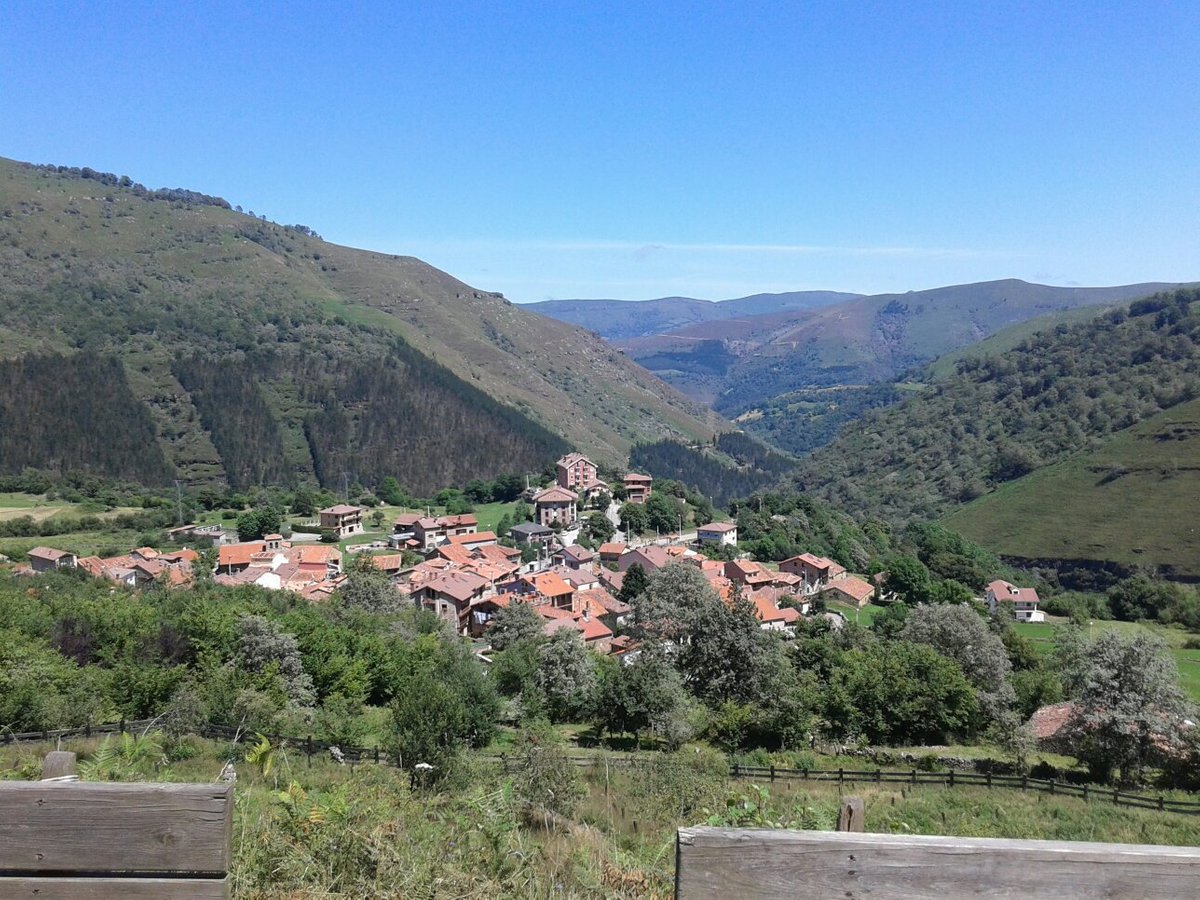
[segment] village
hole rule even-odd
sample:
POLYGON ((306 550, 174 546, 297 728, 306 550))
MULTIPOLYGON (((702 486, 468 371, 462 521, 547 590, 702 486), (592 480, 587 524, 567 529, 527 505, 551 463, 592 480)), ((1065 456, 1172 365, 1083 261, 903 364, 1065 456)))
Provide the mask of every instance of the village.
MULTIPOLYGON (((377 541, 352 542, 366 531, 363 507, 342 503, 318 511, 317 531, 302 540, 273 532, 253 541, 232 540, 220 527, 200 525, 175 529, 175 539, 213 542, 212 577, 218 585, 293 592, 316 604, 332 599, 355 565, 373 567, 386 577, 401 599, 431 612, 486 653, 488 626, 499 611, 513 604, 526 604, 540 615, 547 635, 566 629, 578 631, 585 645, 602 654, 635 655, 638 644, 623 632, 632 615, 625 580, 638 569, 638 582, 674 563, 696 568, 727 605, 744 600, 763 629, 790 636, 804 616, 824 616, 835 629, 843 626, 847 611, 889 601, 885 572, 870 577, 850 572, 836 561, 806 552, 769 566, 738 552, 738 531, 735 523, 715 521, 698 526, 692 531, 641 538, 614 530, 613 539, 590 548, 580 543, 582 512, 594 503, 609 504, 599 511, 615 521, 615 507, 594 463, 581 453, 570 453, 556 462, 554 483, 527 492, 533 520, 512 525, 504 537, 483 529, 474 513, 440 514, 404 513, 394 518, 386 548, 377 541), (320 533, 342 542, 345 548, 312 540, 320 533)), ((212 554, 187 547, 173 550, 139 547, 117 557, 83 557, 55 548, 35 547, 18 573, 32 574, 72 568, 130 587, 189 585, 212 554)), ((996 580, 980 599, 992 612, 1003 603, 1020 622, 1044 621, 1036 591, 996 580)), ((654 492, 652 477, 631 472, 623 477, 621 494, 629 504, 646 504, 654 492)))

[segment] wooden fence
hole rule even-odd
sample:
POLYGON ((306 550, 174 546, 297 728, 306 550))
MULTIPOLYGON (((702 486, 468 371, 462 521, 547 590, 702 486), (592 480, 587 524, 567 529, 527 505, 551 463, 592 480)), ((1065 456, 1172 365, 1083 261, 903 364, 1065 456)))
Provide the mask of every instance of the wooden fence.
POLYGON ((32 897, 41 900, 118 900, 219 900, 230 896, 233 787, 226 784, 143 784, 87 783, 58 780, 35 782, 0 782, 0 898, 32 897))
POLYGON ((800 898, 871 898, 877 900, 960 897, 1053 898, 1064 900, 1091 898, 1195 898, 1200 895, 1200 848, 1186 847, 928 836, 693 827, 677 831, 676 900, 778 900, 800 898))
POLYGON ((1108 802, 1118 806, 1193 814, 1200 814, 1200 802, 1171 799, 1162 795, 1152 796, 1089 784, 1080 785, 1061 781, 1023 776, 950 771, 938 772, 882 770, 817 770, 746 766, 736 763, 731 766, 731 777, 770 781, 805 780, 847 783, 866 783, 923 785, 936 785, 952 788, 960 786, 979 786, 991 788, 1011 788, 1078 797, 1086 801, 1108 802))
MULTIPOLYGON (((1124 807, 1200 815, 1200 801, 1181 800, 1132 792, 1091 784, 1082 784, 1024 776, 956 771, 934 772, 911 770, 794 769, 774 766, 750 766, 735 762, 730 767, 731 778, 774 782, 799 780, 920 785, 934 785, 952 788, 963 786, 1016 789, 1082 798, 1085 802, 1098 801, 1124 807)), ((388 764, 395 762, 387 752, 379 749, 336 744, 307 737, 271 735, 265 735, 276 745, 288 745, 310 758, 317 754, 328 754, 334 751, 346 762, 388 764)), ((0 733, 0 745, 17 741, 31 742, 146 730, 161 725, 160 719, 121 722, 81 728, 14 734, 0 733)), ((200 737, 236 742, 252 740, 257 736, 245 729, 219 725, 203 725, 194 731, 200 737)), ((581 767, 607 766, 616 767, 632 765, 638 758, 633 753, 621 756, 595 757, 573 757, 572 762, 581 767)), ((503 755, 492 758, 508 769, 510 761, 503 755)))

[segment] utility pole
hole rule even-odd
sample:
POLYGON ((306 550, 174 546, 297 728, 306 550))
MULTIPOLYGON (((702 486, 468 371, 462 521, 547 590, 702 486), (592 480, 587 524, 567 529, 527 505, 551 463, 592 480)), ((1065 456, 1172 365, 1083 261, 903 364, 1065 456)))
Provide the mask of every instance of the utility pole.
POLYGON ((348 473, 344 471, 342 473, 342 496, 343 502, 348 504, 348 473))

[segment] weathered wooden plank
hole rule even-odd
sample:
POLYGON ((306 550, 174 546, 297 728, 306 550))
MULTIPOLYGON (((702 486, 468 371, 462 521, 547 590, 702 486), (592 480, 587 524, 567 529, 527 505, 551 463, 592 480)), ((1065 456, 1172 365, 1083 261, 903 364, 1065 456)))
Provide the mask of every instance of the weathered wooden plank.
POLYGON ((844 832, 863 832, 865 821, 865 804, 861 797, 844 797, 841 804, 837 826, 837 831, 844 832))
POLYGON ((1195 898, 1200 896, 1200 848, 1118 844, 851 833, 727 829, 696 827, 678 831, 676 890, 678 900, 808 898, 870 898, 876 900, 959 897, 1044 898, 1195 898))
POLYGON ((96 879, 67 877, 55 878, 25 877, 0 877, 0 897, 10 900, 29 898, 33 900, 228 900, 231 895, 229 878, 211 879, 183 879, 126 878, 96 879))
POLYGON ((77 761, 75 752, 63 751, 52 751, 44 757, 42 771, 42 779, 47 780, 55 778, 64 778, 77 775, 77 761))
POLYGON ((30 873, 154 872, 224 876, 231 864, 232 786, 223 784, 140 784, 0 782, 0 871, 5 874, 30 873))

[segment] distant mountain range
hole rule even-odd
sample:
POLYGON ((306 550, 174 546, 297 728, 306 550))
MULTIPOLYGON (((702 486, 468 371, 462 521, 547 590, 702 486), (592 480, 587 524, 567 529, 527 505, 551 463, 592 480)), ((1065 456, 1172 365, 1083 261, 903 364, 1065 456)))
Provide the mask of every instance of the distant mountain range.
POLYGON ((787 311, 812 309, 847 301, 863 295, 829 291, 803 291, 773 294, 759 294, 727 300, 711 301, 682 297, 671 297, 640 301, 601 299, 566 299, 524 304, 523 308, 588 329, 611 341, 666 333, 691 325, 787 311))
POLYGON ((501 473, 539 470, 567 447, 581 448, 601 461, 621 464, 633 443, 670 437, 705 440, 717 419, 583 329, 534 314, 494 294, 471 287, 415 258, 362 251, 325 242, 303 226, 280 226, 232 209, 224 199, 185 190, 148 190, 130 179, 86 169, 40 166, 0 159, 0 472, 36 468, 88 471, 157 484, 178 477, 191 484, 340 483, 344 473, 370 487, 389 474, 419 493, 501 473))
POLYGON ((718 322, 697 323, 657 335, 620 340, 615 343, 629 357, 694 398, 729 416, 738 416, 784 393, 808 388, 885 382, 955 349, 974 344, 1004 327, 1050 313, 1080 307, 1124 302, 1176 285, 1155 283, 1089 288, 1054 287, 1010 279, 906 293, 859 297, 819 307, 737 317, 718 322))

